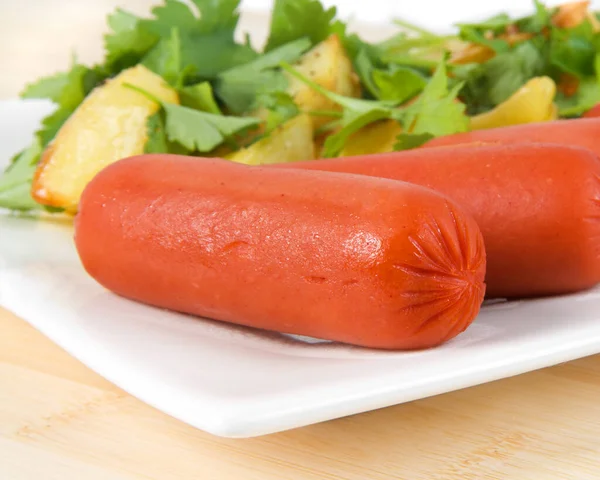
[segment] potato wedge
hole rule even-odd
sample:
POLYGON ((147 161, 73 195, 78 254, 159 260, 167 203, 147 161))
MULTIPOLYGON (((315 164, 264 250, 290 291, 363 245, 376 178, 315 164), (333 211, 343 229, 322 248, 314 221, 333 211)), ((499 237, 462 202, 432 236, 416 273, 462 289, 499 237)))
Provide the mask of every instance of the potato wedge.
POLYGON ((38 203, 56 207, 61 207, 70 212, 76 212, 80 196, 84 188, 94 175, 106 166, 124 157, 143 153, 147 135, 146 128, 147 118, 158 110, 159 106, 141 94, 123 86, 126 82, 142 88, 165 102, 178 103, 178 96, 175 90, 169 87, 161 77, 142 66, 138 65, 122 72, 118 76, 93 90, 58 132, 54 140, 45 150, 36 171, 32 186, 32 196, 38 203))
POLYGON ((469 126, 472 130, 492 128, 528 123, 547 121, 557 119, 557 109, 553 102, 556 92, 556 85, 551 78, 543 76, 533 78, 520 88, 513 95, 490 111, 471 117, 469 126))
MULTIPOLYGON (((341 42, 337 35, 332 35, 303 55, 299 61, 294 65, 295 69, 316 83, 328 90, 346 96, 356 97, 360 96, 360 83, 354 71, 350 60, 347 55, 341 42)), ((340 107, 299 80, 288 74, 288 91, 302 111, 309 112, 314 110, 331 111, 341 111, 340 107)), ((331 121, 332 117, 312 116, 313 126, 317 128, 331 121)))
POLYGON ((394 146, 397 142, 396 137, 403 131, 401 126, 396 120, 383 120, 366 126, 349 137, 340 155, 343 156, 352 156, 391 152, 394 150, 394 146))
POLYGON ((247 147, 226 156, 228 160, 249 165, 255 165, 281 163, 286 163, 304 160, 311 160, 315 158, 315 151, 313 141, 313 131, 311 119, 305 113, 295 117, 282 124, 268 136, 247 147))

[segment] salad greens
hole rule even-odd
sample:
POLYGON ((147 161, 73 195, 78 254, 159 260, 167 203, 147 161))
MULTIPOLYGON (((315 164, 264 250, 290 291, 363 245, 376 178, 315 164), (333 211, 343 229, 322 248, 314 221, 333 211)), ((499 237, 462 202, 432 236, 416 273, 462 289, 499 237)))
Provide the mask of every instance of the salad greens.
POLYGON ((502 13, 478 22, 457 24, 457 35, 442 36, 398 19, 399 33, 382 42, 371 43, 348 31, 346 24, 337 16, 335 7, 325 8, 319 0, 275 0, 265 47, 258 50, 247 37, 239 41, 235 35, 238 24, 240 0, 165 0, 143 18, 119 8, 108 17, 108 32, 104 38, 105 57, 98 65, 86 66, 74 59, 69 70, 40 79, 24 88, 22 98, 47 98, 56 104, 56 110, 45 118, 30 147, 16 156, 0 180, 0 206, 22 211, 38 207, 28 194, 37 161, 63 124, 93 89, 129 67, 140 64, 159 75, 178 92, 181 105, 162 103, 159 111, 148 118, 146 151, 194 154, 207 153, 223 144, 235 150, 239 137, 254 129, 245 145, 273 132, 278 125, 303 111, 287 89, 292 78, 320 93, 340 108, 335 111, 311 111, 306 114, 328 116, 331 121, 314 133, 330 132, 324 144, 323 156, 338 156, 350 136, 366 125, 389 118, 400 123, 403 132, 397 137, 396 149, 414 148, 434 137, 468 130, 470 115, 487 112, 506 100, 531 78, 544 75, 553 79, 559 88, 555 101, 561 117, 579 116, 600 101, 600 23, 596 14, 588 11, 575 22, 559 8, 550 8, 535 0, 532 15, 516 19, 502 13), (328 90, 298 71, 294 65, 307 51, 335 33, 339 38, 360 83, 362 98, 347 97, 328 90))

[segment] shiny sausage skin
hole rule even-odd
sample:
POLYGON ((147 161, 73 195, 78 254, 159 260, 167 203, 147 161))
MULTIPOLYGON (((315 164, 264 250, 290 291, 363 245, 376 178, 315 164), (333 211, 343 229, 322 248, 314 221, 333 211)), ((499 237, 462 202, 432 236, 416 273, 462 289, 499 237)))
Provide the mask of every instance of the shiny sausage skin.
POLYGON ((537 123, 524 124, 505 127, 473 131, 435 138, 426 143, 422 148, 466 144, 489 143, 511 144, 527 142, 552 143, 587 148, 593 151, 596 155, 600 155, 600 118, 579 118, 537 123))
POLYGON ((593 118, 600 117, 600 104, 596 104, 594 107, 589 110, 584 114, 583 113, 583 118, 593 118))
POLYGON ((473 215, 483 233, 487 255, 486 285, 488 297, 527 297, 575 292, 600 283, 600 160, 587 149, 557 145, 523 144, 521 145, 432 148, 385 154, 295 163, 289 167, 353 173, 406 181, 428 187, 447 195, 473 215))
POLYGON ((482 236, 474 220, 444 196, 416 185, 361 176, 244 166, 222 160, 179 157, 172 155, 145 155, 119 161, 98 174, 83 193, 76 222, 76 245, 85 270, 103 286, 125 297, 164 308, 255 327, 386 349, 413 349, 435 346, 461 333, 477 315, 484 293, 485 255, 482 236))

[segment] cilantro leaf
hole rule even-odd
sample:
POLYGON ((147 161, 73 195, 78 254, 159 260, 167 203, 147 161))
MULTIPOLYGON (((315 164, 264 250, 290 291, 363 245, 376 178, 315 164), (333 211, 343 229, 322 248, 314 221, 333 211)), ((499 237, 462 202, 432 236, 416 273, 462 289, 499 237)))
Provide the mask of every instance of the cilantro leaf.
POLYGON ((592 42, 583 36, 575 34, 570 30, 566 30, 554 28, 552 30, 550 45, 550 61, 553 66, 558 67, 561 71, 572 74, 580 78, 594 74, 594 58, 596 50, 592 42))
POLYGON ((165 131, 164 118, 164 112, 159 111, 148 117, 147 124, 147 136, 148 138, 144 146, 144 153, 169 153, 168 143, 165 131))
POLYGON ((267 91, 275 91, 284 90, 287 86, 287 82, 284 76, 278 71, 272 69, 263 71, 255 72, 247 77, 237 76, 232 76, 225 78, 218 78, 216 85, 216 93, 220 99, 231 113, 239 115, 249 111, 254 107, 257 96, 262 92, 267 91))
POLYGON ((11 164, 0 178, 0 207, 25 211, 41 207, 32 199, 30 191, 31 189, 31 184, 42 149, 39 140, 36 138, 31 146, 16 156, 11 164))
POLYGON ((380 105, 370 105, 362 102, 371 102, 364 100, 357 100, 357 104, 349 105, 344 110, 341 124, 342 128, 334 134, 328 136, 325 141, 322 156, 327 157, 333 157, 338 155, 343 148, 350 136, 365 126, 377 121, 392 117, 390 108, 380 105))
POLYGON ((357 53, 354 63, 355 70, 363 86, 369 93, 372 97, 377 98, 379 94, 379 88, 373 78, 373 73, 375 69, 374 61, 369 54, 367 49, 364 45, 357 53))
POLYGON ((560 117, 571 117, 578 116, 586 112, 600 102, 600 52, 594 57, 594 66, 595 76, 587 77, 580 81, 576 93, 571 96, 566 96, 561 92, 558 93, 554 101, 558 107, 560 117))
POLYGON ((145 54, 155 45, 158 40, 158 36, 152 33, 145 28, 141 19, 133 14, 118 8, 107 19, 111 32, 104 36, 105 56, 105 62, 110 70, 115 73, 138 63, 145 54))
POLYGON ((394 24, 400 27, 404 30, 410 32, 414 35, 421 37, 437 37, 437 35, 431 31, 413 23, 403 19, 395 18, 393 21, 394 24))
POLYGON ((147 123, 147 140, 144 147, 144 153, 166 153, 186 155, 190 154, 190 151, 180 144, 169 141, 166 134, 165 119, 165 111, 160 110, 149 117, 147 123))
POLYGON ((40 129, 36 133, 36 135, 40 140, 43 146, 48 145, 54 138, 63 125, 73 113, 75 109, 63 107, 59 107, 56 111, 43 119, 41 123, 42 125, 40 129))
POLYGON ((526 17, 516 20, 515 24, 519 30, 523 32, 538 33, 542 32, 543 29, 550 26, 552 17, 551 12, 543 3, 538 0, 534 0, 535 13, 531 16, 526 17))
POLYGON ((499 32, 512 23, 511 17, 505 13, 500 13, 480 22, 470 23, 459 23, 456 25, 460 28, 468 27, 474 29, 478 29, 489 30, 493 32, 499 32))
POLYGON ((465 114, 465 105, 457 100, 458 93, 462 87, 461 83, 456 85, 450 90, 445 61, 441 62, 433 76, 416 101, 410 105, 394 113, 393 117, 400 121, 408 134, 429 134, 433 136, 438 136, 467 131, 469 123, 468 118, 465 114))
POLYGON ((298 107, 289 93, 281 91, 273 91, 260 94, 257 100, 257 106, 265 108, 268 111, 265 126, 265 135, 269 134, 280 125, 299 114, 300 112, 298 107))
POLYGON ((182 70, 181 47, 181 41, 178 27, 172 27, 171 33, 169 37, 161 39, 157 46, 147 55, 143 62, 143 65, 166 80, 172 86, 179 86, 183 79, 181 78, 182 70))
POLYGON ((561 93, 558 93, 555 99, 558 109, 559 116, 564 117, 573 117, 578 116, 584 113, 600 102, 600 84, 596 78, 592 77, 588 77, 580 82, 576 94, 568 97, 561 93))
POLYGON ((343 107, 340 126, 342 127, 339 131, 327 137, 324 145, 323 156, 330 157, 338 155, 347 141, 348 137, 363 127, 378 120, 389 118, 392 116, 395 102, 366 100, 347 97, 329 91, 307 78, 288 65, 284 64, 282 66, 285 70, 298 79, 332 101, 343 107))
POLYGON ((222 113, 214 97, 212 87, 209 82, 201 82, 180 89, 179 91, 181 104, 194 109, 204 111, 215 114, 220 114, 222 113))
POLYGON ((41 78, 34 83, 27 85, 20 95, 23 98, 49 99, 56 103, 60 102, 63 92, 67 87, 70 82, 69 76, 69 72, 61 72, 53 75, 41 78))
POLYGON ((198 19, 188 5, 178 0, 165 0, 164 4, 155 6, 152 10, 153 18, 142 21, 142 26, 146 29, 162 38, 169 37, 173 28, 177 28, 182 32, 195 32, 198 28, 198 19))
POLYGON ((89 69, 88 67, 75 63, 69 71, 42 78, 33 84, 28 85, 21 94, 21 98, 46 98, 63 107, 70 107, 79 105, 85 96, 83 85, 83 80, 89 69))
POLYGON ((200 24, 199 28, 202 33, 210 33, 220 31, 230 31, 232 36, 239 20, 239 13, 238 11, 240 0, 192 0, 200 12, 200 24))
POLYGON ((36 134, 40 139, 44 148, 54 137, 60 128, 84 99, 90 89, 97 85, 94 84, 104 79, 99 75, 95 75, 90 84, 90 74, 94 70, 79 64, 74 64, 70 71, 44 78, 26 88, 20 95, 24 98, 48 98, 58 105, 57 110, 42 121, 42 127, 36 134))
POLYGON ((292 62, 298 59, 310 46, 310 41, 306 38, 301 38, 281 46, 259 57, 253 61, 228 70, 220 74, 216 83, 216 93, 225 104, 231 112, 238 114, 249 111, 256 102, 258 94, 265 91, 276 91, 285 90, 287 83, 285 76, 280 72, 279 65, 283 62, 292 62))
POLYGON ((364 47, 358 54, 355 61, 356 70, 363 85, 374 98, 381 100, 385 100, 394 101, 400 104, 418 94, 425 87, 427 80, 422 75, 412 68, 393 65, 386 70, 375 68, 373 60, 364 47))
POLYGON ((156 6, 152 9, 154 18, 142 21, 145 28, 163 38, 168 36, 173 28, 178 28, 182 34, 190 33, 195 34, 211 34, 219 32, 226 32, 231 40, 239 19, 238 7, 240 0, 191 0, 198 10, 199 16, 185 3, 179 0, 165 0, 164 4, 156 6))
POLYGON ((332 7, 326 10, 319 0, 275 0, 271 18, 270 32, 265 49, 266 53, 280 46, 301 38, 308 37, 313 46, 330 36, 332 24, 336 14, 336 8, 332 7))
POLYGON ((483 45, 489 47, 497 53, 502 53, 510 50, 510 46, 507 41, 500 39, 488 39, 485 35, 485 31, 469 26, 462 26, 459 31, 459 35, 463 40, 477 44, 483 45))
POLYGON ((161 130, 165 132, 167 140, 180 145, 190 152, 206 152, 210 151, 235 135, 260 124, 260 119, 251 117, 231 117, 204 112, 180 105, 163 102, 150 93, 135 85, 125 83, 124 86, 138 92, 160 105, 164 116, 164 130, 156 115, 152 116, 148 130, 151 141, 150 148, 157 150, 165 148, 161 130))
POLYGON ((165 129, 167 137, 171 141, 181 144, 190 151, 209 152, 235 134, 246 129, 256 126, 260 123, 259 119, 248 117, 228 117, 202 112, 178 105, 164 103, 163 107, 166 114, 166 122, 165 129))
MULTIPOLYGON (((220 73, 230 68, 254 60, 258 54, 248 45, 239 44, 234 41, 234 30, 239 19, 238 8, 239 0, 195 0, 190 6, 178 0, 166 0, 164 4, 157 6, 152 10, 153 18, 139 21, 140 28, 158 37, 162 40, 148 52, 143 61, 150 69, 162 74, 161 66, 168 62, 170 56, 179 52, 179 83, 186 83, 194 73, 193 81, 212 80, 220 73), (179 48, 176 47, 172 29, 178 29, 179 48), (192 8, 197 6, 198 14, 192 8)), ((169 76, 174 77, 172 71, 169 76)))
POLYGON ((493 108, 508 98, 528 80, 545 72, 546 64, 543 53, 537 48, 533 42, 527 41, 516 46, 509 52, 497 55, 483 64, 471 64, 453 67, 453 74, 456 81, 463 82, 464 86, 459 94, 468 107, 469 114, 476 114, 493 108))
POLYGON ((388 100, 396 102, 400 104, 412 98, 423 90, 427 84, 427 80, 420 74, 413 69, 406 67, 394 67, 391 71, 377 70, 372 71, 373 81, 378 91, 377 97, 381 100, 388 100))
POLYGON ((203 35, 181 33, 182 55, 182 63, 184 67, 192 66, 194 70, 195 80, 214 80, 221 73, 236 66, 250 62, 258 58, 258 54, 248 45, 234 43, 227 32, 218 32, 213 34, 203 35))
POLYGON ((398 151, 411 149, 419 147, 423 145, 433 138, 434 138, 434 135, 430 133, 410 134, 404 133, 400 133, 396 138, 397 141, 394 146, 394 150, 398 151))

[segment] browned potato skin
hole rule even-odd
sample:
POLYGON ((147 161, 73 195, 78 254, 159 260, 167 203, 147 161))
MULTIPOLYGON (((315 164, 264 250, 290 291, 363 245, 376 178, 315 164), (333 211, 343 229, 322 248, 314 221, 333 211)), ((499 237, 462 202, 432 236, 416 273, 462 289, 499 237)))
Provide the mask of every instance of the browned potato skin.
POLYGON ((305 160, 311 160, 315 158, 315 149, 313 141, 313 135, 312 122, 308 115, 300 114, 281 125, 268 136, 247 147, 226 156, 225 158, 232 161, 249 165, 259 165, 279 163, 288 163, 305 160))
MULTIPOLYGON (((338 36, 333 34, 304 55, 293 67, 299 72, 327 90, 346 96, 355 97, 360 97, 360 83, 353 69, 352 64, 338 36)), ((288 91, 293 97, 302 112, 320 111, 341 111, 341 107, 291 75, 288 75, 289 86, 288 91)), ((312 116, 313 124, 315 129, 333 120, 333 118, 324 116, 312 116)))
POLYGON ((389 120, 382 120, 366 126, 350 136, 340 155, 340 157, 392 152, 397 141, 397 136, 402 133, 402 127, 397 121, 388 119, 389 120))
POLYGON ((121 72, 118 76, 93 90, 61 128, 53 141, 43 152, 32 183, 32 197, 40 204, 61 208, 70 213, 76 213, 81 192, 96 173, 108 165, 121 158, 143 153, 147 137, 146 126, 147 118, 158 110, 160 105, 141 94, 122 85, 126 83, 138 86, 166 102, 178 103, 178 95, 162 78, 140 65, 121 72))

